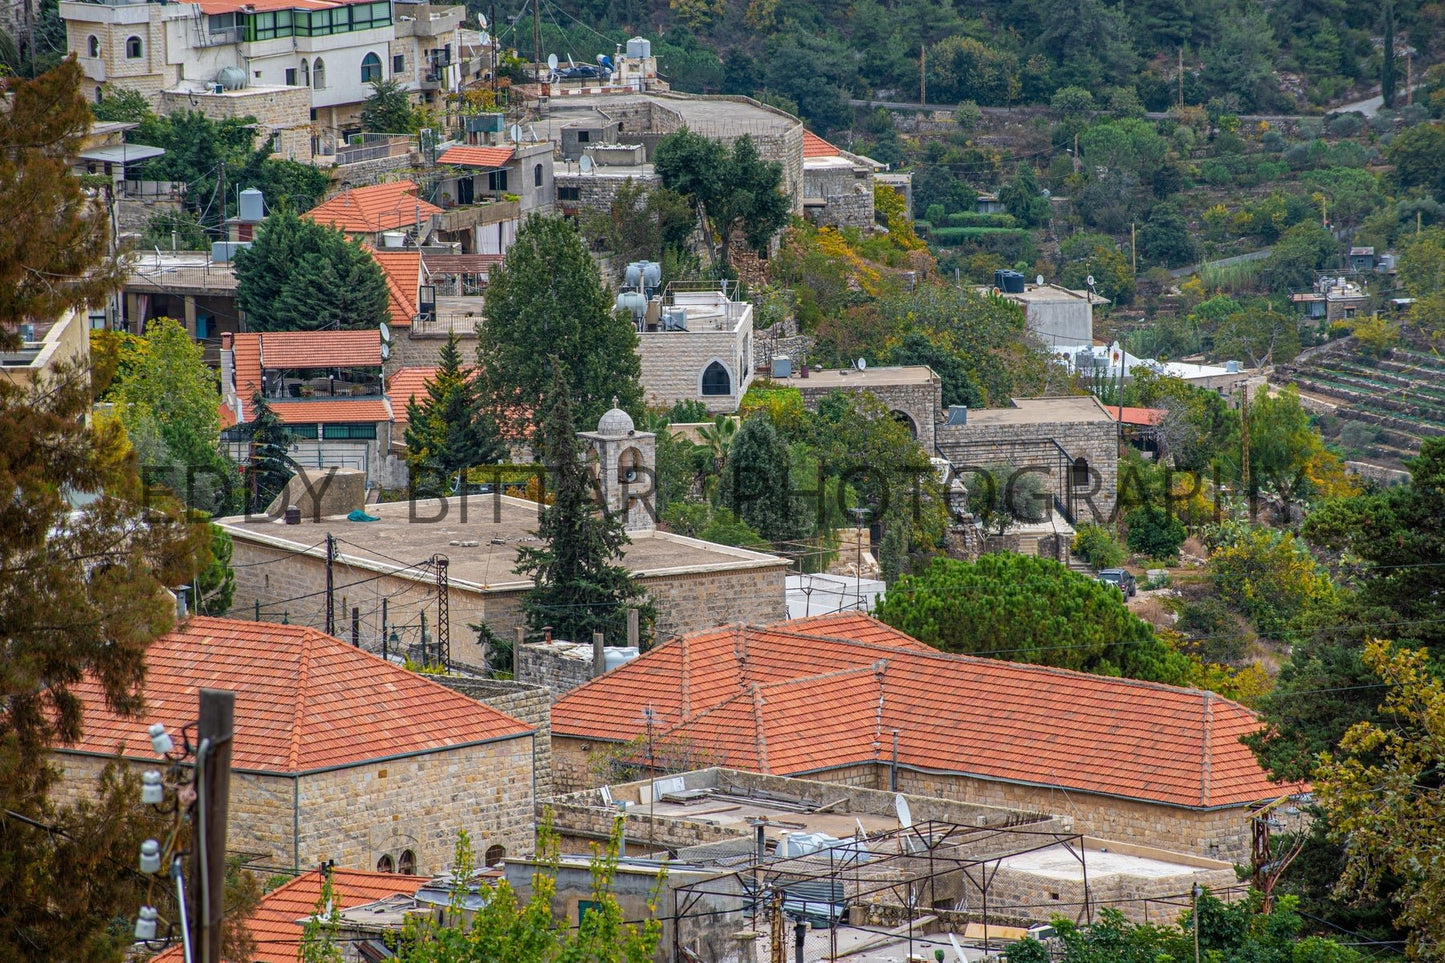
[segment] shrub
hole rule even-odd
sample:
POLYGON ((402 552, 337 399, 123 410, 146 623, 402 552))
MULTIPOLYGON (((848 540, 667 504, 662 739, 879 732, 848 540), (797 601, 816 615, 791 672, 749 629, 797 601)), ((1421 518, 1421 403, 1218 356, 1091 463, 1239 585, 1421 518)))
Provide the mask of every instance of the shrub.
POLYGON ((1331 136, 1346 138, 1357 136, 1365 127, 1365 122, 1359 114, 1353 113, 1339 114, 1328 121, 1328 130, 1331 136))
POLYGON ((1079 527, 1072 545, 1072 553, 1087 562, 1095 571, 1119 566, 1125 560, 1126 554, 1124 549, 1105 527, 1087 522, 1079 527))
POLYGON ((1128 528, 1127 543, 1129 548, 1150 558, 1165 559, 1176 556, 1187 534, 1182 523, 1175 515, 1159 507, 1145 506, 1130 512, 1126 519, 1128 528))

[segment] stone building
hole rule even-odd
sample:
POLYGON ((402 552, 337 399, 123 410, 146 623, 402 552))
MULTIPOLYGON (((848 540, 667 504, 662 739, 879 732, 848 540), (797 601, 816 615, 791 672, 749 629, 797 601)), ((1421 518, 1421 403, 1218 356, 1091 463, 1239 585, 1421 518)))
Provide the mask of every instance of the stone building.
MULTIPOLYGON (((683 636, 565 694, 553 707, 552 744, 555 789, 572 792, 596 784, 600 760, 630 741, 647 737, 662 772, 716 765, 879 789, 1070 817, 1077 832, 1228 861, 1245 861, 1250 851, 1251 807, 1305 787, 1274 784, 1239 739, 1261 726, 1250 710, 1209 692, 938 652, 865 615, 849 613, 759 627, 736 625, 683 636)), ((623 760, 645 771, 647 760, 632 752, 623 760)))
POLYGON ((149 648, 143 694, 146 710, 135 718, 120 717, 107 706, 98 682, 87 678, 75 690, 85 706, 84 736, 78 743, 58 749, 54 759, 64 774, 62 796, 86 794, 106 765, 118 756, 138 769, 162 768, 146 737, 147 727, 159 721, 175 734, 195 718, 200 686, 236 692, 228 849, 266 865, 297 870, 333 859, 340 866, 437 873, 450 864, 458 832, 467 830, 480 850, 497 845, 509 852, 531 846, 535 803, 533 729, 490 707, 309 627, 191 616, 149 648))
POLYGON ((809 220, 819 225, 871 229, 874 224, 874 174, 885 165, 841 149, 805 130, 803 148, 803 175, 804 211, 809 220))
POLYGON ((647 502, 656 474, 656 437, 654 433, 637 431, 630 416, 614 407, 602 416, 595 431, 578 433, 589 449, 589 460, 593 465, 604 510, 614 515, 622 514, 627 532, 648 531, 656 529, 656 519, 647 502))
POLYGON ((869 392, 879 399, 925 448, 932 449, 934 428, 940 419, 942 392, 940 379, 928 366, 906 366, 829 369, 806 371, 801 367, 793 367, 786 384, 799 390, 808 408, 815 411, 818 403, 834 391, 869 392))
POLYGON ((1041 284, 1026 283, 1022 292, 999 292, 998 296, 1015 303, 1023 308, 1029 329, 1049 351, 1093 346, 1093 310, 1097 307, 1106 307, 1111 301, 1091 292, 1069 289, 1057 284, 1041 284))
POLYGON ((650 405, 666 407, 683 400, 701 401, 711 413, 733 413, 753 380, 753 303, 734 299, 735 291, 725 282, 674 282, 636 314, 641 383, 650 405))
POLYGON ((88 368, 90 353, 89 331, 90 325, 85 312, 72 308, 53 320, 23 322, 19 326, 20 345, 16 349, 0 353, 0 379, 23 388, 32 387, 38 380, 54 377, 58 365, 77 365, 83 370, 88 368))
MULTIPOLYGON (((971 483, 970 475, 981 469, 1004 467, 1045 477, 1053 509, 1061 510, 1071 522, 1110 520, 1117 499, 1119 428, 1115 416, 1092 395, 1081 396, 1014 399, 1010 408, 955 409, 947 422, 937 425, 934 442, 939 454, 949 460, 966 485, 971 483)), ((1006 484, 1006 480, 995 479, 995 483, 1006 484)))
MULTIPOLYGON (((534 583, 515 572, 519 547, 537 544, 538 504, 501 493, 499 484, 492 493, 366 505, 375 522, 350 522, 344 515, 316 518, 305 514, 296 526, 262 516, 237 516, 216 521, 233 537, 237 581, 233 610, 244 617, 255 614, 315 626, 323 625, 327 567, 325 544, 328 532, 338 539, 332 580, 337 611, 349 614, 356 609, 361 646, 380 653, 384 644, 418 645, 425 620, 431 645, 438 645, 437 557, 447 558, 448 642, 453 660, 481 665, 486 656, 471 625, 485 623, 491 631, 508 640, 523 622, 521 602, 534 583)), ((658 639, 734 621, 769 622, 784 618, 787 559, 658 531, 634 530, 621 562, 634 574, 659 611, 654 633, 658 639)))

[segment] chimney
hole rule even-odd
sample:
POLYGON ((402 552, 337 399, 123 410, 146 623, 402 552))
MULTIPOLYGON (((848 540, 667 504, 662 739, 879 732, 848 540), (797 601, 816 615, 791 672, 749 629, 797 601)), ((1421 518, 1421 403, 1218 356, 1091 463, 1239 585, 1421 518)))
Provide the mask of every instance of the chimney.
POLYGON ((178 586, 174 591, 176 599, 176 616, 178 621, 183 620, 188 617, 188 598, 189 586, 178 586))
POLYGON ((221 335, 221 350, 233 350, 233 332, 223 332, 221 335))
POLYGON ((544 643, 549 644, 552 642, 553 638, 552 634, 553 632, 553 627, 549 625, 543 627, 544 643))
POLYGON ((525 628, 522 626, 516 626, 514 630, 514 643, 512 651, 512 667, 513 679, 518 678, 521 651, 525 640, 525 628))
POLYGON ((605 673, 604 635, 602 632, 594 632, 592 640, 593 646, 593 677, 595 678, 605 673))

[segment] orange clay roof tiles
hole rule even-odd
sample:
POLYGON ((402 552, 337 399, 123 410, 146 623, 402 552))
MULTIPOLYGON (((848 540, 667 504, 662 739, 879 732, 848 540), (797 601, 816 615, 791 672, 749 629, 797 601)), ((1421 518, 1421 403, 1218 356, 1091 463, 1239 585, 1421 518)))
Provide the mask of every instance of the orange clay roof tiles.
POLYGON ((388 287, 390 316, 393 326, 410 327, 418 309, 418 299, 421 271, 421 252, 414 250, 371 250, 371 254, 382 269, 388 287))
MULTIPOLYGON (((322 889, 320 870, 313 870, 293 879, 269 893, 258 904, 246 927, 255 944, 254 956, 248 958, 258 963, 295 963, 304 929, 299 922, 313 915, 322 889)), ((430 879, 424 877, 352 870, 337 868, 332 871, 333 892, 340 909, 344 910, 371 903, 398 894, 413 894, 430 879)), ((183 958, 183 948, 174 946, 153 959, 153 963, 179 963, 183 958)))
MULTIPOLYGON (((376 329, 364 330, 343 330, 272 332, 254 335, 260 340, 260 353, 263 366, 268 369, 343 366, 371 366, 378 367, 382 366, 380 330, 376 329)), ((238 333, 236 340, 247 336, 238 333)))
POLYGON ((482 168, 500 168, 512 159, 514 152, 513 148, 493 147, 454 146, 443 152, 437 159, 438 164, 482 168))
POLYGON ((351 189, 333 197, 302 215, 318 223, 331 225, 347 233, 365 234, 411 226, 442 211, 438 207, 418 198, 416 185, 409 179, 389 183, 351 189))
POLYGON ((434 366, 404 367, 395 371, 388 380, 386 391, 397 425, 408 423, 407 408, 408 401, 414 396, 419 403, 427 400, 428 396, 426 385, 434 380, 439 368, 434 366))
POLYGON ((277 400, 270 406, 284 424, 349 424, 391 422, 393 411, 385 398, 363 399, 335 399, 299 401, 293 400, 277 400))
POLYGON ((174 631, 158 639, 147 652, 147 676, 142 689, 147 710, 135 718, 122 718, 109 709, 94 678, 85 679, 74 689, 83 702, 86 722, 83 739, 68 750, 111 755, 122 747, 142 758, 151 758, 145 734, 148 725, 161 721, 173 732, 195 717, 197 690, 204 686, 236 691, 236 734, 232 762, 237 770, 290 774, 353 765, 390 756, 421 754, 474 743, 525 736, 532 731, 525 724, 425 678, 309 627, 192 616, 174 631))
POLYGON ((838 148, 825 140, 809 131, 805 130, 803 136, 803 155, 805 159, 811 158, 839 156, 840 152, 838 148))
POLYGON ((731 764, 791 776, 890 757, 892 730, 899 730, 899 762, 924 769, 1120 796, 1188 807, 1235 805, 1278 796, 1292 787, 1272 784, 1239 738, 1260 728, 1255 716, 1242 706, 1207 692, 1043 667, 938 653, 864 615, 850 613, 759 627, 730 627, 676 639, 560 698, 553 709, 553 732, 558 736, 626 741, 644 731, 640 707, 652 706, 657 725, 731 764))

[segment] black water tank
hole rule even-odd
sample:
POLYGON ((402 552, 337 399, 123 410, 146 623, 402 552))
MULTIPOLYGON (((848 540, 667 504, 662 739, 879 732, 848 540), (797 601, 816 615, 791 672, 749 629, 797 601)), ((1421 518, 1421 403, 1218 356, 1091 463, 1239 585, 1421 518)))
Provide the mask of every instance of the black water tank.
POLYGON ((1022 273, 1015 271, 1007 270, 998 273, 1002 273, 1004 284, 997 285, 1006 293, 1021 294, 1025 292, 1025 279, 1022 273))

